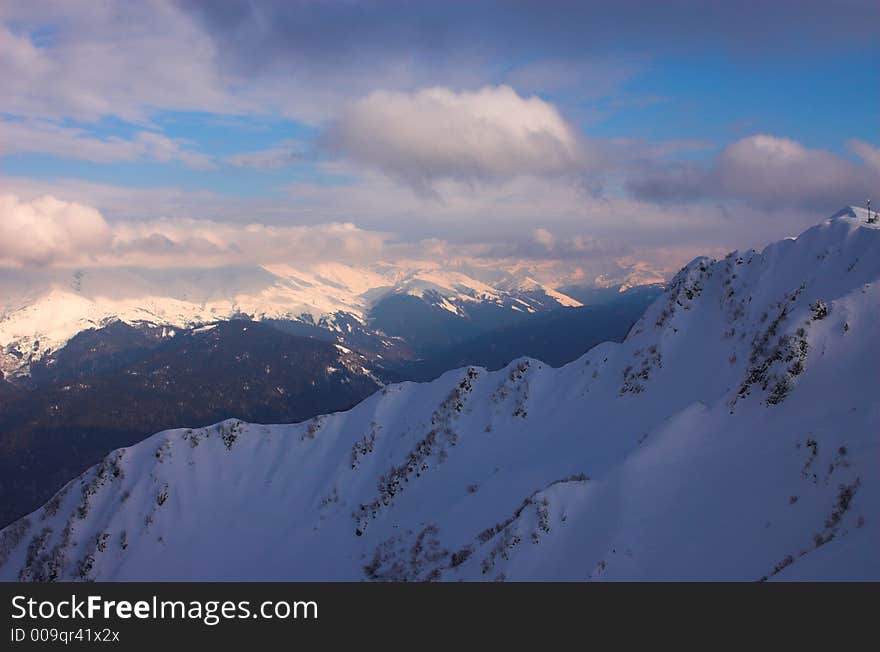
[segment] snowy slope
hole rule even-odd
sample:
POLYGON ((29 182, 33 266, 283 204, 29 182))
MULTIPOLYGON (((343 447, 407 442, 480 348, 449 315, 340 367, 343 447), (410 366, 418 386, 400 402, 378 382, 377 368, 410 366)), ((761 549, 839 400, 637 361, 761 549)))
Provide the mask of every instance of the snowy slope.
POLYGON ((205 429, 167 431, 112 455, 63 489, 44 507, 0 532, 0 576, 4 579, 429 579, 586 580, 645 579, 880 579, 880 401, 878 391, 880 276, 880 231, 849 208, 798 237, 770 245, 762 252, 735 252, 721 260, 697 259, 684 268, 621 344, 603 344, 559 370, 525 358, 496 373, 474 368, 451 371, 432 383, 390 385, 351 410, 292 425, 263 426, 227 421, 205 429))
POLYGON ((60 348, 77 333, 118 320, 131 324, 143 322, 180 328, 224 320, 244 313, 256 319, 302 319, 339 332, 352 320, 364 324, 371 306, 391 292, 416 295, 457 315, 464 315, 467 303, 490 302, 529 312, 550 307, 580 305, 577 301, 538 283, 527 292, 498 289, 464 274, 435 264, 413 262, 364 268, 332 263, 316 265, 307 271, 279 264, 265 268, 231 267, 198 270, 126 268, 51 271, 37 274, 18 270, 0 271, 0 372, 10 377, 28 373, 29 364, 60 348))

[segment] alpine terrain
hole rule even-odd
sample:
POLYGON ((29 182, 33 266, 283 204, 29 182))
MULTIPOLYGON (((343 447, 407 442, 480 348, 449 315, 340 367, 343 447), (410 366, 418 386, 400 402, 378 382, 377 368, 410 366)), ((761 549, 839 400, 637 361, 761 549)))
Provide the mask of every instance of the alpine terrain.
POLYGON ((880 579, 880 372, 880 328, 880 231, 861 209, 845 209, 829 220, 759 252, 739 250, 718 261, 700 257, 684 267, 620 343, 603 343, 561 368, 523 357, 495 372, 472 366, 448 372, 431 382, 388 385, 349 410, 290 425, 257 425, 229 419, 208 427, 167 430, 112 454, 64 487, 41 508, 0 531, 0 578, 10 580, 314 579, 365 580, 880 579))
POLYGON ((180 330, 241 318, 293 323, 298 330, 361 349, 372 348, 394 355, 405 336, 428 348, 438 342, 448 344, 512 322, 520 317, 560 308, 581 306, 580 302, 524 275, 504 273, 491 284, 454 269, 427 262, 358 268, 336 263, 319 264, 306 271, 285 265, 243 266, 197 269, 151 268, 94 268, 71 270, 6 270, 0 280, 0 376, 12 381, 30 374, 31 369, 62 348, 78 333, 120 322, 141 328, 156 329, 160 338, 172 338, 180 330))
POLYGON ((531 355, 556 366, 571 361, 602 340, 620 341, 659 290, 658 286, 607 287, 581 304, 521 273, 496 272, 492 287, 453 269, 421 264, 382 265, 373 270, 327 263, 305 273, 286 268, 228 267, 199 269, 6 269, 0 277, 0 341, 0 503, 0 529, 41 505, 62 486, 118 447, 133 445, 156 432, 183 424, 202 426, 229 418, 276 423, 306 420, 319 414, 349 409, 388 382, 434 379, 449 369, 476 363, 496 370, 521 355, 531 355))

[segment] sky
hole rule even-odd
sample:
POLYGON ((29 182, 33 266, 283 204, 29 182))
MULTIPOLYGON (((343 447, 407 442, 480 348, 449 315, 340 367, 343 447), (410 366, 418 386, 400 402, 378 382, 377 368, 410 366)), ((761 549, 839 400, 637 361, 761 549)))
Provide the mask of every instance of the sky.
POLYGON ((512 1, 383 2, 123 0, 5 0, 0 12, 0 266, 31 268, 116 265, 199 266, 335 261, 356 264, 410 260, 541 269, 555 278, 591 284, 633 276, 666 277, 697 254, 717 255, 795 234, 848 204, 862 205, 880 186, 880 6, 874 1, 779 0, 751 5, 717 1, 512 1))

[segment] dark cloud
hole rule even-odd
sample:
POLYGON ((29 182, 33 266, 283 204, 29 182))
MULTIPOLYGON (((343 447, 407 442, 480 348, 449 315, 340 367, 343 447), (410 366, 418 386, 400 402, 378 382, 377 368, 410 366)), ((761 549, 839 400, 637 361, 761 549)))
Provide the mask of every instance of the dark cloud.
POLYGON ((223 53, 232 63, 251 68, 276 67, 283 62, 322 61, 329 65, 355 66, 366 57, 376 63, 402 55, 433 58, 436 63, 463 51, 514 60, 531 57, 536 50, 547 56, 577 57, 625 42, 629 51, 680 51, 694 45, 713 45, 740 53, 796 53, 844 44, 856 47, 860 39, 871 37, 880 11, 875 1, 851 0, 833 3, 819 0, 777 0, 743 7, 740 3, 717 0, 668 0, 664 2, 584 0, 525 1, 472 0, 468 2, 434 3, 393 0, 378 2, 326 2, 281 0, 205 2, 180 0, 180 5, 197 17, 223 45, 223 53))
MULTIPOLYGON (((258 101, 285 115, 317 125, 352 100, 379 89, 411 92, 431 85, 472 90, 491 84, 512 84, 517 90, 568 97, 570 111, 587 111, 577 105, 586 98, 611 97, 655 58, 666 55, 687 59, 711 52, 760 63, 769 60, 817 61, 839 51, 857 49, 874 40, 874 27, 880 19, 880 5, 874 1, 852 0, 834 3, 817 0, 782 0, 744 5, 720 0, 667 0, 663 2, 588 0, 472 0, 462 2, 262 0, 229 0, 222 2, 177 0, 179 6, 213 44, 212 54, 219 76, 259 90, 258 101)), ((657 101, 655 96, 638 100, 657 101)))

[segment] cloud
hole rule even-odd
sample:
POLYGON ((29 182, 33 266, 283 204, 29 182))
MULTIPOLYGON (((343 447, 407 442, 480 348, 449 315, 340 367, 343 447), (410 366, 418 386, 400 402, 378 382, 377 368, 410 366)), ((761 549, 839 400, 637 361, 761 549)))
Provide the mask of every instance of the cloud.
POLYGON ((285 62, 312 58, 330 61, 339 69, 353 68, 366 57, 380 63, 403 54, 416 61, 432 57, 437 67, 444 67, 446 57, 465 50, 475 59, 494 57, 515 60, 524 54, 542 50, 557 58, 590 55, 596 50, 631 42, 636 50, 643 48, 679 53, 694 44, 711 45, 740 53, 772 51, 797 55, 816 46, 816 36, 834 45, 870 36, 878 8, 871 0, 850 0, 842 5, 819 0, 776 0, 746 12, 734 3, 678 0, 650 4, 640 0, 560 0, 550 3, 545 0, 472 0, 429 7, 404 0, 387 0, 383 2, 334 3, 282 0, 227 0, 221 3, 180 0, 179 5, 196 17, 217 41, 228 45, 222 53, 249 71, 264 70, 285 62))
MULTIPOLYGON (((89 267, 202 268, 234 264, 253 265, 289 264, 294 266, 331 262, 367 265, 386 262, 420 265, 451 265, 486 279, 502 279, 512 274, 558 285, 571 282, 591 283, 600 276, 607 283, 627 277, 645 266, 671 274, 692 256, 693 244, 677 256, 681 243, 666 250, 656 262, 653 245, 621 242, 608 227, 619 220, 619 212, 646 215, 646 211, 621 206, 589 207, 581 215, 581 220, 610 235, 606 241, 567 231, 564 223, 530 231, 491 228, 480 237, 456 225, 451 229, 457 240, 434 237, 407 240, 387 230, 367 229, 342 221, 291 226, 259 223, 239 223, 184 217, 107 221, 94 207, 44 196, 30 199, 7 195, 0 197, 0 267, 89 267), (610 215, 610 222, 602 226, 601 214, 610 215)), ((140 202, 152 205, 149 195, 140 194, 140 202)), ((635 218, 627 228, 646 223, 635 218)), ((685 223, 694 223, 696 217, 685 217, 685 223)), ((409 192, 409 201, 421 201, 409 192)), ((545 199, 540 202, 546 210, 550 205, 545 199)), ((499 203, 496 208, 503 212, 507 207, 499 203)), ((437 202, 422 199, 431 207, 437 202)), ((463 225, 474 220, 462 219, 463 225)), ((199 204, 207 198, 198 196, 199 204)))
POLYGON ((876 172, 868 167, 876 162, 877 149, 857 141, 850 145, 869 165, 861 165, 825 150, 808 148, 792 139, 760 134, 744 138, 727 146, 707 164, 680 162, 659 167, 656 163, 632 177, 628 184, 630 190, 641 199, 668 202, 714 199, 735 200, 768 210, 791 206, 823 211, 831 210, 859 201, 877 185, 876 172))
MULTIPOLYGON (((767 210, 741 202, 710 200, 659 203, 615 194, 594 196, 564 178, 519 177, 480 186, 447 179, 434 183, 439 199, 421 195, 379 173, 355 178, 345 188, 319 183, 291 184, 283 200, 234 197, 203 191, 105 186, 70 180, 37 180, 0 177, 0 186, 18 194, 20 203, 36 202, 47 193, 97 207, 107 218, 113 240, 105 247, 81 247, 73 254, 50 261, 56 265, 133 265, 180 267, 283 263, 295 266, 316 261, 362 263, 414 261, 463 261, 485 270, 525 269, 531 277, 551 283, 591 283, 600 276, 606 283, 631 278, 632 272, 670 275, 698 254, 721 255, 734 248, 762 247, 769 242, 797 234, 841 207, 843 203, 826 210, 788 205, 767 210)), ((347 167, 333 162, 328 169, 345 175, 347 167)))
POLYGON ((273 226, 259 223, 239 224, 193 219, 160 219, 152 221, 115 223, 113 229, 114 239, 113 246, 104 259, 106 263, 148 266, 213 266, 234 263, 250 264, 293 263, 307 263, 321 261, 354 262, 374 259, 380 255, 385 245, 387 234, 365 231, 350 223, 330 223, 306 226, 273 226))
POLYGON ((94 208, 75 202, 62 201, 48 195, 28 201, 13 195, 0 195, 0 267, 67 266, 90 265, 131 265, 149 267, 179 266, 186 267, 214 266, 232 264, 267 264, 277 262, 354 261, 377 258, 381 253, 388 237, 385 233, 365 231, 350 223, 331 223, 307 226, 275 226, 257 223, 241 224, 188 218, 109 222, 94 208))
POLYGON ((116 137, 97 138, 82 128, 63 126, 47 120, 0 120, 0 156, 21 153, 47 153, 63 158, 103 163, 127 162, 145 160, 164 162, 178 162, 195 169, 208 169, 214 166, 211 158, 201 153, 185 148, 188 144, 184 139, 173 139, 157 132, 143 131, 135 133, 131 139, 116 137))
POLYGON ((612 92, 631 70, 631 61, 693 53, 694 48, 709 47, 743 56, 820 57, 841 47, 870 42, 878 16, 877 2, 866 0, 832 3, 822 0, 777 0, 746 12, 736 3, 676 0, 660 3, 629 0, 528 1, 478 0, 440 5, 394 0, 379 3, 276 0, 207 2, 192 0, 104 0, 44 0, 43 2, 0 2, 0 76, 4 83, 0 113, 45 118, 96 121, 107 115, 145 124, 157 111, 203 111, 228 114, 274 111, 314 124, 377 87, 407 92, 431 84, 473 89, 489 81, 522 82, 528 91, 547 92, 577 82, 595 92, 612 92))
POLYGON ((14 195, 0 195, 0 265, 11 266, 47 265, 75 260, 87 259, 93 254, 109 247, 112 241, 111 229, 99 212, 92 208, 76 203, 60 201, 51 197, 45 197, 32 202, 22 202, 14 195))
POLYGON ((436 180, 484 181, 503 180, 522 175, 553 176, 573 174, 586 162, 586 152, 576 132, 553 105, 535 96, 522 97, 508 86, 488 87, 472 92, 457 92, 439 86, 410 93, 377 91, 354 103, 329 130, 327 137, 331 147, 359 163, 379 170, 420 190, 427 190, 436 180))
POLYGON ((555 261, 562 266, 567 265, 594 267, 605 266, 609 262, 631 253, 633 248, 630 244, 625 244, 617 238, 604 240, 582 233, 575 232, 579 225, 559 225, 556 233, 542 226, 531 231, 531 238, 518 240, 511 245, 498 245, 487 250, 486 255, 511 259, 539 261, 555 261))
POLYGON ((556 240, 553 234, 545 228, 537 228, 532 233, 533 240, 547 250, 552 250, 556 240))
POLYGON ((852 139, 847 143, 849 150, 861 158, 867 166, 873 169, 876 173, 880 173, 880 147, 875 147, 868 143, 856 139, 852 139))
POLYGON ((48 1, 39 3, 4 3, 0 11, 0 74, 4 81, 4 91, 0 96, 0 113, 52 119, 95 121, 106 116, 116 116, 128 121, 146 123, 155 110, 211 111, 233 112, 246 107, 229 88, 229 82, 215 64, 216 44, 192 19, 165 0, 145 0, 135 3, 116 1, 95 3, 85 0, 48 1))

